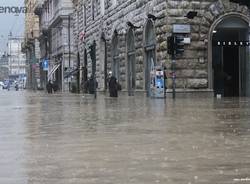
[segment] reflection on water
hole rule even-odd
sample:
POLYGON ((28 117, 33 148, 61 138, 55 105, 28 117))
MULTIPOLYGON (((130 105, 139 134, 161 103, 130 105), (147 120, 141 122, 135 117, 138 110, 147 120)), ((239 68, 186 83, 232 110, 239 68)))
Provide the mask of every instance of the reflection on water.
POLYGON ((142 96, 128 97, 122 94, 117 100, 101 95, 95 100, 92 96, 70 95, 48 95, 41 93, 15 92, 8 93, 0 93, 1 112, 0 143, 0 179, 1 183, 30 183, 47 184, 56 183, 60 184, 77 183, 97 184, 120 183, 150 184, 155 183, 187 184, 198 183, 206 184, 217 183, 237 183, 243 179, 249 178, 250 168, 250 128, 249 124, 250 116, 250 99, 245 98, 237 99, 219 99, 196 97, 172 99, 149 99, 142 96))

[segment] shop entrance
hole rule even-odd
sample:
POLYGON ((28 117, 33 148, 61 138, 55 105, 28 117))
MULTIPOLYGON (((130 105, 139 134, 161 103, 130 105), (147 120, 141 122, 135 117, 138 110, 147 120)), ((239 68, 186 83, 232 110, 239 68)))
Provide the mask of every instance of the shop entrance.
POLYGON ((249 44, 248 39, 248 24, 244 21, 239 18, 228 18, 223 21, 218 25, 214 31, 213 36, 213 73, 214 95, 221 95, 225 97, 236 97, 250 95, 247 88, 247 84, 249 81, 249 70, 246 69, 249 68, 248 63, 249 44))

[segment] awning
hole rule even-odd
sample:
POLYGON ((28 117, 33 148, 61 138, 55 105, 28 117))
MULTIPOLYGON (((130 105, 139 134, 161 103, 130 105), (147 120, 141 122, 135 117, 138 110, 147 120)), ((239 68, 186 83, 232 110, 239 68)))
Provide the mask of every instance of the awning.
POLYGON ((54 66, 51 71, 50 71, 48 75, 48 79, 50 80, 52 76, 60 66, 61 64, 62 63, 58 64, 54 65, 54 66))
POLYGON ((76 73, 80 70, 77 68, 76 69, 70 70, 65 72, 64 77, 64 78, 68 78, 76 74, 78 74, 76 73))

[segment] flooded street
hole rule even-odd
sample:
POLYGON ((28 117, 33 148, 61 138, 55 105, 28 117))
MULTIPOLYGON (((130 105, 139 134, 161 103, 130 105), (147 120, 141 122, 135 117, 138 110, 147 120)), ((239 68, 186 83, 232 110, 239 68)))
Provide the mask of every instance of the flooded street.
POLYGON ((165 100, 159 99, 149 99, 139 95, 135 97, 129 97, 122 95, 117 99, 112 99, 103 95, 99 95, 96 101, 92 96, 70 95, 35 93, 20 91, 0 91, 0 183, 7 184, 116 184, 151 184, 155 183, 184 184, 219 184, 250 183, 250 98, 218 99, 197 97, 170 99, 165 100))

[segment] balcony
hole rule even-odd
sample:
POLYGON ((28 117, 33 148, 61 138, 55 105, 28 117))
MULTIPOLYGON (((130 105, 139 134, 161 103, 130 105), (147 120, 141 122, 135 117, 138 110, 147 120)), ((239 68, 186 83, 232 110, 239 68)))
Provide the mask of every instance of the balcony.
POLYGON ((44 0, 36 0, 35 2, 34 9, 34 13, 37 15, 41 15, 43 7, 44 0))

